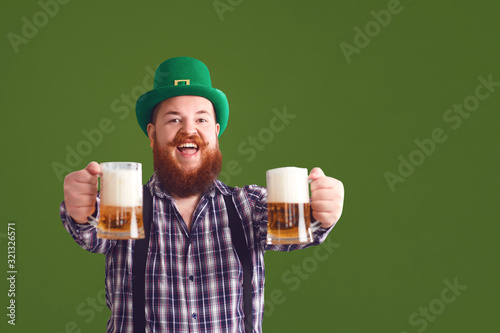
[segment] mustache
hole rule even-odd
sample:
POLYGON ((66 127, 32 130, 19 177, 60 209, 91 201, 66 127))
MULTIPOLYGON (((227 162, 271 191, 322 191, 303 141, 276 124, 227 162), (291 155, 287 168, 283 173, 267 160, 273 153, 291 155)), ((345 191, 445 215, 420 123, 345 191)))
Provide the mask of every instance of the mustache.
POLYGON ((168 144, 169 147, 173 147, 175 148, 186 141, 195 143, 199 148, 203 147, 208 145, 208 143, 203 140, 200 136, 192 134, 191 135, 184 133, 178 132, 180 133, 177 133, 173 141, 169 143, 168 144))

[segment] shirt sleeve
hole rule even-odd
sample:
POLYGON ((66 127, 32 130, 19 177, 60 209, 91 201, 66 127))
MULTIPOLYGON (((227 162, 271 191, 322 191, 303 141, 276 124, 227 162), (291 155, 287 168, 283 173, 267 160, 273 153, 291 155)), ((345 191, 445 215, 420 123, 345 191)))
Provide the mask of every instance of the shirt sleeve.
POLYGON ((260 193, 254 203, 253 217, 255 232, 260 243, 260 245, 264 250, 281 251, 287 252, 306 248, 323 243, 328 235, 334 227, 334 225, 327 229, 320 227, 313 231, 313 241, 305 244, 281 245, 268 245, 267 242, 268 217, 267 204, 267 189, 263 188, 260 188, 260 193))
MULTIPOLYGON (((68 232, 79 246, 90 252, 106 254, 113 248, 116 243, 116 240, 102 239, 97 237, 97 229, 89 223, 83 224, 76 223, 67 212, 64 200, 60 206, 60 215, 63 225, 68 232)), ((99 198, 97 199, 96 210, 97 216, 99 216, 99 198)))

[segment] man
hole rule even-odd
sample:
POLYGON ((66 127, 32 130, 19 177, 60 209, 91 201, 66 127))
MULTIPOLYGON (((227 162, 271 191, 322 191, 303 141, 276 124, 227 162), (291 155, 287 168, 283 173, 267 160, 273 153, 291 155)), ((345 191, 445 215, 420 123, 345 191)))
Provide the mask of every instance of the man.
MULTIPOLYGON (((161 64, 156 71, 154 89, 138 99, 136 109, 139 124, 148 137, 153 151, 155 172, 146 185, 153 198, 153 214, 145 273, 145 300, 146 332, 245 332, 243 305, 242 266, 233 246, 224 195, 231 196, 241 221, 253 264, 252 293, 253 326, 255 332, 261 332, 264 306, 264 250, 290 251, 322 243, 342 213, 344 189, 341 182, 325 175, 318 167, 310 171, 312 216, 322 224, 314 233, 314 242, 306 245, 266 245, 267 221, 267 193, 265 188, 253 185, 232 189, 216 179, 221 169, 222 157, 217 140, 226 127, 229 111, 226 97, 222 92, 212 87, 208 70, 202 62, 188 57, 171 58, 161 64)), ((112 313, 107 326, 107 332, 133 332, 132 260, 135 240, 110 240, 97 238, 95 228, 87 223, 89 215, 98 214, 99 206, 97 179, 100 169, 99 164, 92 162, 85 169, 68 174, 64 182, 64 199, 60 209, 64 226, 80 246, 88 251, 106 254, 106 302, 112 313)))

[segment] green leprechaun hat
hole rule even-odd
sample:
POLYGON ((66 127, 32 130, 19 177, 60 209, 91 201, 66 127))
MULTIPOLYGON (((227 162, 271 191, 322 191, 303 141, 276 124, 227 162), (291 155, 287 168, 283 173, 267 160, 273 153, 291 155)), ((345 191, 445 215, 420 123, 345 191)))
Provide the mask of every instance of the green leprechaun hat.
POLYGON ((167 60, 158 66, 155 73, 153 90, 149 91, 138 98, 136 105, 136 115, 139 125, 147 136, 147 126, 151 121, 152 113, 155 106, 162 101, 172 97, 187 95, 201 96, 211 101, 214 107, 216 116, 216 120, 220 125, 219 138, 227 126, 229 111, 228 101, 226 95, 221 91, 212 87, 210 75, 208 68, 204 63, 196 59, 189 57, 176 57, 167 60))

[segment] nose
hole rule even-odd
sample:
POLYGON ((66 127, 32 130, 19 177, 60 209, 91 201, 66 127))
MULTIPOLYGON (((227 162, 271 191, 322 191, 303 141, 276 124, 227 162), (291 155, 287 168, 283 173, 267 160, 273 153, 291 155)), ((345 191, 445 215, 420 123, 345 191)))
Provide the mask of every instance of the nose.
POLYGON ((182 128, 182 131, 189 135, 199 134, 198 133, 196 126, 196 123, 193 121, 185 121, 182 128))

